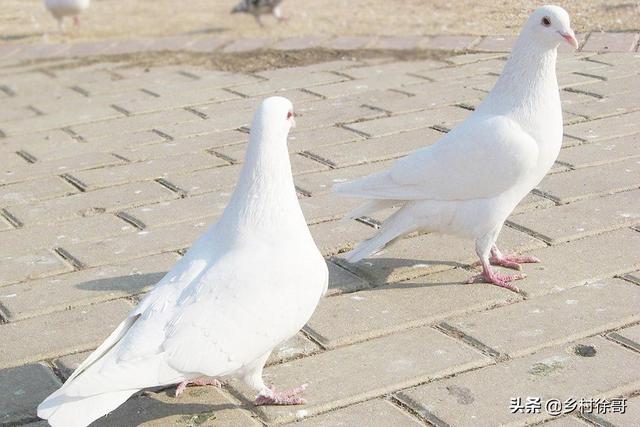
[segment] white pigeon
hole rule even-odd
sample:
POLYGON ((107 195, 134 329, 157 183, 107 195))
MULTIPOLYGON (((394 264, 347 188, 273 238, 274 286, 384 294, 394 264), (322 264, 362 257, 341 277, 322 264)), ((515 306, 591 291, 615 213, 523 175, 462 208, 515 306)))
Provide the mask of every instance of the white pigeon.
POLYGON ((516 291, 517 287, 510 282, 525 277, 521 274, 511 276, 499 274, 491 268, 491 264, 521 270, 520 263, 539 262, 535 257, 502 254, 494 244, 505 220, 517 205, 542 179, 552 166, 560 150, 563 130, 561 106, 555 68, 558 44, 565 41, 576 49, 578 45, 567 12, 558 6, 543 6, 533 12, 524 26, 500 77, 490 93, 468 118, 431 146, 420 149, 397 161, 389 170, 335 186, 333 190, 342 195, 369 200, 347 216, 357 218, 388 207, 399 206, 398 210, 383 222, 381 229, 374 237, 361 243, 346 256, 348 261, 355 262, 380 250, 399 237, 415 231, 439 232, 473 239, 484 272, 469 279, 469 283, 484 281, 516 291))
POLYGON ((113 410, 141 389, 180 383, 178 392, 189 383, 216 384, 215 378, 231 376, 239 378, 257 392, 256 404, 297 404, 305 402, 299 395, 304 389, 304 385, 288 391, 278 391, 265 385, 262 378, 263 367, 274 347, 295 335, 310 318, 328 285, 328 268, 316 246, 301 211, 294 186, 287 146, 287 135, 294 121, 291 101, 281 97, 272 97, 263 101, 254 116, 246 158, 234 193, 220 220, 205 233, 116 329, 76 370, 59 390, 53 393, 38 406, 38 416, 48 420, 52 426, 84 426, 113 410))
POLYGON ((264 26, 261 20, 261 15, 272 14, 277 20, 282 21, 286 20, 287 18, 283 16, 281 8, 282 0, 242 0, 233 8, 231 13, 247 13, 253 15, 260 26, 264 26))
POLYGON ((62 32, 64 29, 64 17, 72 17, 75 25, 79 25, 79 14, 89 7, 90 0, 44 0, 45 7, 54 17, 57 20, 59 28, 62 32))

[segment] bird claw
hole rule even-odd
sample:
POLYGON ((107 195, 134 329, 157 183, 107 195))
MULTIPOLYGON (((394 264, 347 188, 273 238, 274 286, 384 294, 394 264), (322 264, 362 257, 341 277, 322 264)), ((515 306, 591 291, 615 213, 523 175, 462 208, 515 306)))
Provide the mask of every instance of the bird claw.
POLYGON ((255 398, 255 406, 270 405, 296 405, 305 404, 306 400, 298 395, 304 392, 308 385, 309 384, 302 384, 302 385, 289 390, 277 391, 274 386, 269 386, 268 389, 262 392, 255 398))
POLYGON ((177 387, 175 393, 176 398, 180 396, 184 392, 188 386, 192 385, 197 386, 204 386, 211 385, 217 387, 222 387, 222 383, 219 380, 211 378, 202 377, 194 380, 187 380, 180 383, 177 387))
POLYGON ((517 293, 519 292, 519 288, 510 282, 526 278, 526 274, 507 275, 503 275, 492 271, 484 271, 481 273, 470 277, 467 281, 468 284, 475 283, 489 283, 497 286, 502 287, 517 293))
MULTIPOLYGON (((521 255, 512 254, 508 255, 499 256, 493 256, 488 259, 491 265, 503 267, 520 271, 523 267, 519 264, 528 263, 539 263, 542 261, 540 259, 534 256, 529 256, 521 255)), ((472 264, 474 267, 482 265, 480 261, 478 261, 472 264)))

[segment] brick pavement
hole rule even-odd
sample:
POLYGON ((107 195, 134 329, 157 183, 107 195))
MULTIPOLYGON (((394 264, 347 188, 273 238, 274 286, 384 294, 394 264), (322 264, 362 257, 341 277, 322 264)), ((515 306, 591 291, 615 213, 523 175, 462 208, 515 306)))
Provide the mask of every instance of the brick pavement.
MULTIPOLYGON (((561 55, 558 69, 566 117, 565 143, 556 167, 511 216, 499 240, 505 248, 536 254, 544 263, 526 266, 520 294, 484 284, 464 285, 474 259, 472 242, 435 235, 412 235, 378 256, 356 264, 346 263, 339 255, 374 232, 373 223, 340 223, 339 218, 356 203, 330 194, 330 185, 388 167, 390 161, 435 140, 468 114, 494 82, 504 62, 504 54, 486 53, 452 54, 444 60, 399 61, 390 59, 346 60, 246 74, 207 70, 188 66, 129 67, 101 61, 76 68, 52 67, 66 62, 64 57, 45 63, 16 63, 36 51, 36 47, 3 48, 0 63, 0 239, 0 424, 25 425, 36 422, 35 408, 104 337, 225 207, 242 162, 252 110, 262 97, 275 93, 291 97, 300 116, 290 139, 292 164, 301 203, 312 232, 330 266, 330 292, 302 332, 275 352, 265 375, 281 387, 309 381, 306 407, 252 407, 251 393, 235 380, 221 388, 193 388, 176 401, 169 390, 148 392, 134 398, 96 425, 209 425, 224 426, 285 424, 304 418, 300 425, 524 425, 529 424, 623 426, 640 424, 640 328, 640 113, 637 101, 640 55, 633 52, 638 35, 583 35, 583 53, 561 55), (628 415, 569 414, 556 419, 548 414, 509 414, 509 398, 533 396, 548 398, 629 396, 628 415)), ((347 49, 365 46, 395 49, 426 47, 508 49, 510 38, 444 37, 427 39, 380 38, 303 39, 279 42, 282 50, 323 44, 347 49)), ((103 53, 139 50, 182 49, 240 51, 268 45, 263 39, 233 42, 166 38, 129 45, 118 42, 93 48, 103 53)), ((92 52, 87 45, 55 48, 68 55, 92 52)), ((54 55, 39 47, 40 58, 54 55)))

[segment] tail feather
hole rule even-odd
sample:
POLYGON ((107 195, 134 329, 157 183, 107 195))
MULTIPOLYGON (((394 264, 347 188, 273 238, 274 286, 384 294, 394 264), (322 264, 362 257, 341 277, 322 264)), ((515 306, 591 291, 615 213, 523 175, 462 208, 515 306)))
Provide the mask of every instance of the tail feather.
POLYGON ((405 218, 408 214, 406 209, 400 209, 383 222, 381 229, 376 235, 360 243, 352 250, 345 255, 345 259, 352 263, 358 262, 368 256, 376 253, 390 245, 403 235, 415 231, 411 225, 413 223, 405 218))
POLYGON ((384 209, 393 207, 396 201, 392 200, 370 200, 365 203, 359 206, 351 211, 345 215, 341 221, 353 220, 359 218, 370 215, 384 209))
POLYGON ((86 397, 72 397, 67 395, 62 389, 58 391, 62 393, 57 392, 53 394, 38 406, 37 414, 39 417, 47 420, 51 426, 55 427, 59 426, 64 427, 83 427, 88 425, 99 418, 112 411, 123 403, 139 390, 129 390, 117 391, 86 397))

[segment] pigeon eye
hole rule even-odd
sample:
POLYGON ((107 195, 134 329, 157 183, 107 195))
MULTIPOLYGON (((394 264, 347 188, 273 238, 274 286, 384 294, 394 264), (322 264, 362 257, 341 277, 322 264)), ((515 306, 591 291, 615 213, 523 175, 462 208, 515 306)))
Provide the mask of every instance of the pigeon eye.
POLYGON ((287 115, 287 120, 292 119, 290 118, 294 117, 294 113, 291 111, 289 111, 287 115))
POLYGON ((542 25, 546 27, 549 27, 551 25, 551 21, 549 17, 543 17, 541 21, 542 25))

